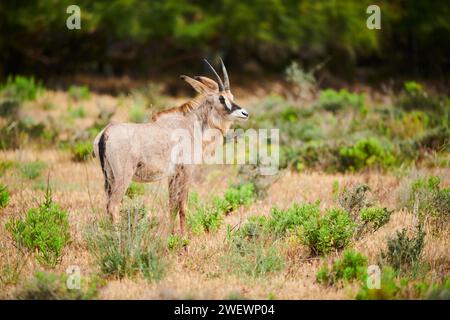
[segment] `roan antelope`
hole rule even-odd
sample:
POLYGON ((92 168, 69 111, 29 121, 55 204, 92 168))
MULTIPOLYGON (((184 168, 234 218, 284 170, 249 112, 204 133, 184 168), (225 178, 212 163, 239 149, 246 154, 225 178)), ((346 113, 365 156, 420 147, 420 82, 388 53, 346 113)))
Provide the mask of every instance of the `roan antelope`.
MULTIPOLYGON (((178 107, 157 113, 150 122, 141 124, 125 123, 109 124, 98 134, 94 141, 94 155, 99 159, 105 180, 104 184, 107 197, 107 212, 115 224, 119 219, 119 205, 128 187, 132 181, 143 182, 152 182, 168 177, 169 201, 169 214, 170 232, 174 233, 174 220, 179 213, 181 234, 184 234, 187 195, 194 164, 190 163, 181 163, 173 160, 172 151, 178 142, 173 140, 173 130, 184 130, 190 140, 194 141, 194 129, 196 122, 202 133, 208 130, 215 130, 220 132, 220 144, 223 136, 235 120, 245 120, 249 117, 247 111, 233 102, 234 98, 230 90, 230 83, 226 68, 221 60, 223 76, 223 81, 211 65, 205 60, 217 78, 217 82, 207 77, 198 77, 192 78, 184 75, 180 77, 191 85, 197 93, 196 97, 178 107)), ((206 150, 211 141, 201 140, 202 150, 206 150)))

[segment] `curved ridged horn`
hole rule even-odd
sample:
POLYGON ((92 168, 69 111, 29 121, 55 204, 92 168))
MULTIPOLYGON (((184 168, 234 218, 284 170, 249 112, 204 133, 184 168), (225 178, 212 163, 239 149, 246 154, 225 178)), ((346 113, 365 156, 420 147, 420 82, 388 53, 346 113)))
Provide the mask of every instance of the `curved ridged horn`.
POLYGON ((220 58, 224 80, 224 89, 228 91, 230 91, 230 84, 228 74, 225 66, 222 59, 220 58))
POLYGON ((217 78, 219 86, 219 91, 222 92, 225 90, 224 84, 223 83, 219 75, 218 74, 209 62, 205 59, 204 60, 213 72, 217 78))

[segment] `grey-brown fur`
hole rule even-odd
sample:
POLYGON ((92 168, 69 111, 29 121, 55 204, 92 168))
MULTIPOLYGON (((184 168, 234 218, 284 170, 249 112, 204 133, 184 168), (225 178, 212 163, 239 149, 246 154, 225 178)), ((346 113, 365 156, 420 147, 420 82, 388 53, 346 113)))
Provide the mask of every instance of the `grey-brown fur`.
MULTIPOLYGON (((94 141, 94 153, 100 162, 105 179, 105 189, 107 196, 107 211, 115 223, 119 220, 118 207, 131 181, 144 182, 150 182, 168 178, 169 182, 169 210, 170 232, 174 230, 174 219, 178 213, 180 217, 180 230, 184 233, 187 194, 194 164, 180 164, 171 162, 171 151, 178 141, 171 141, 173 130, 183 129, 192 141, 194 140, 194 123, 201 123, 201 132, 210 129, 218 129, 222 135, 230 128, 233 121, 239 119, 245 119, 249 116, 246 111, 235 104, 229 88, 229 83, 226 83, 226 90, 218 91, 219 86, 212 85, 213 80, 203 77, 195 79, 183 75, 184 80, 188 82, 199 94, 193 99, 179 107, 164 111, 156 115, 151 122, 142 124, 126 123, 110 124, 98 134, 94 141)), ((208 141, 200 141, 206 151, 212 142, 208 141)))

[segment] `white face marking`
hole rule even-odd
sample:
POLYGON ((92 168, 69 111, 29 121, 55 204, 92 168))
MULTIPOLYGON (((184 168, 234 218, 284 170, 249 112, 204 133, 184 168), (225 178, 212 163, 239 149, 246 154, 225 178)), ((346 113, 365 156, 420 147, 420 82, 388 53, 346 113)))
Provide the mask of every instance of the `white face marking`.
POLYGON ((241 108, 236 110, 231 113, 231 116, 240 119, 247 120, 248 118, 248 113, 245 109, 241 108))

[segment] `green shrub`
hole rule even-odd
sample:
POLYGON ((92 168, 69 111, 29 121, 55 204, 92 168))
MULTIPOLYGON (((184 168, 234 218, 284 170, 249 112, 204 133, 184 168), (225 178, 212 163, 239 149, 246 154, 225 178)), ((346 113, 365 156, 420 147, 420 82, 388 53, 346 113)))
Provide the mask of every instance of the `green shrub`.
POLYGON ((28 280, 25 284, 16 291, 15 297, 20 300, 89 300, 97 298, 99 288, 103 283, 101 280, 95 277, 87 280, 84 278, 80 278, 80 289, 68 289, 66 282, 67 282, 67 274, 56 274, 39 271, 35 273, 33 278, 28 280))
POLYGON ((418 215, 420 223, 423 223, 428 216, 434 224, 434 225, 438 230, 445 226, 446 222, 448 221, 450 210, 450 188, 441 188, 440 184, 441 182, 439 177, 435 176, 431 176, 427 177, 419 178, 411 182, 402 195, 401 204, 411 212, 413 212, 418 215))
POLYGON ((189 242, 188 241, 188 240, 184 238, 177 234, 176 235, 170 234, 167 240, 167 245, 170 250, 178 250, 182 248, 187 246, 189 242))
POLYGON ((438 112, 443 110, 444 106, 444 102, 437 98, 429 95, 426 91, 421 84, 414 81, 408 81, 404 83, 404 89, 403 93, 398 100, 397 103, 401 108, 408 111, 415 110, 422 110, 434 112, 438 112))
POLYGON ((21 250, 17 248, 13 245, 9 246, 5 240, 0 243, 0 288, 9 285, 16 284, 20 278, 20 276, 24 267, 27 263, 26 255, 21 250))
POLYGON ((286 210, 281 210, 275 207, 271 211, 271 217, 267 220, 266 224, 266 228, 271 232, 277 236, 281 236, 290 231, 295 231, 297 227, 301 226, 303 222, 309 219, 318 219, 320 215, 319 201, 312 204, 308 203, 304 203, 300 205, 294 203, 291 207, 286 210))
POLYGON ((19 218, 12 218, 8 220, 5 226, 12 236, 18 246, 26 249, 35 254, 36 259, 40 263, 54 268, 60 261, 62 257, 64 247, 70 240, 69 230, 68 213, 60 208, 57 204, 53 202, 50 189, 48 186, 44 202, 38 207, 29 209, 25 217, 19 218))
POLYGON ((410 271, 414 274, 418 269, 422 257, 422 253, 425 243, 425 232, 418 226, 416 232, 410 238, 407 234, 407 229, 405 228, 400 231, 397 231, 395 236, 389 239, 387 243, 387 250, 381 253, 381 259, 383 263, 392 266, 398 273, 406 273, 410 271))
POLYGON ((200 205, 193 212, 189 212, 187 219, 187 224, 195 234, 200 234, 204 232, 213 232, 219 229, 223 220, 223 214, 221 210, 214 206, 208 205, 200 205))
POLYGON ((4 208, 8 205, 9 201, 9 193, 7 189, 7 186, 0 183, 0 208, 4 208))
POLYGON ((79 140, 73 145, 71 147, 72 156, 72 160, 79 162, 86 161, 90 158, 93 152, 93 146, 92 141, 87 141, 79 140))
POLYGON ((133 104, 129 111, 129 119, 131 122, 138 123, 143 123, 147 121, 148 120, 148 116, 146 112, 146 109, 140 104, 133 104))
POLYGON ((336 91, 332 89, 321 90, 320 92, 318 101, 316 107, 332 112, 337 112, 345 109, 346 108, 351 108, 357 110, 361 109, 364 104, 364 94, 351 93, 344 89, 339 90, 341 91, 336 91))
POLYGON ((139 196, 141 196, 145 194, 145 188, 144 184, 135 182, 133 181, 129 186, 126 192, 126 194, 129 198, 133 199, 139 196))
POLYGON ((225 191, 223 199, 217 197, 213 200, 217 209, 225 214, 227 214, 235 210, 242 205, 247 205, 254 201, 254 184, 248 183, 243 185, 235 187, 230 187, 225 191))
POLYGON ((449 151, 450 145, 450 130, 448 126, 439 126, 432 129, 426 131, 422 134, 417 137, 414 141, 417 147, 426 150, 433 151, 449 151))
POLYGON ((327 210, 323 216, 319 216, 316 214, 311 215, 304 221, 299 229, 299 237, 303 244, 308 246, 313 254, 317 254, 321 255, 329 253, 332 249, 341 249, 346 247, 350 241, 355 230, 355 224, 352 220, 347 212, 341 209, 335 208, 327 210))
POLYGON ((383 143, 375 138, 369 138, 365 139, 358 140, 352 147, 343 147, 339 149, 340 163, 340 169, 343 171, 358 171, 369 167, 387 168, 391 166, 395 163, 395 159, 391 151, 391 147, 387 143, 383 143))
POLYGON ((300 155, 302 161, 306 167, 311 168, 323 169, 327 171, 335 171, 338 165, 339 159, 339 150, 336 146, 332 144, 327 142, 316 141, 312 141, 303 145, 298 151, 300 155))
POLYGON ((42 172, 46 167, 47 166, 44 162, 40 161, 36 161, 32 162, 20 163, 18 166, 20 173, 23 178, 31 180, 35 179, 40 176, 42 172))
POLYGON ((360 213, 361 220, 365 223, 370 224, 373 231, 377 230, 388 222, 392 213, 392 211, 390 211, 386 208, 376 207, 370 207, 366 208, 363 208, 360 213))
POLYGON ((121 212, 121 220, 118 225, 113 225, 109 219, 94 225, 88 230, 86 238, 90 252, 93 254, 102 272, 107 275, 112 275, 118 278, 131 277, 139 274, 150 281, 158 281, 164 276, 165 264, 162 260, 162 256, 164 248, 164 244, 156 234, 157 223, 154 218, 149 217, 142 202, 132 200, 125 204, 124 208, 121 212))
POLYGON ((68 95, 73 99, 77 101, 80 100, 88 100, 90 97, 90 91, 88 86, 77 86, 71 85, 68 90, 68 95))
POLYGON ((373 288, 373 289, 368 288, 367 283, 364 281, 362 286, 356 296, 356 300, 380 300, 401 299, 404 292, 405 283, 399 283, 396 278, 396 274, 392 268, 388 267, 384 267, 381 273, 380 289, 373 288))
POLYGON ((12 168, 14 164, 14 162, 6 160, 7 161, 0 161, 0 177, 2 177, 8 169, 12 168))
POLYGON ((14 76, 9 76, 5 85, 0 86, 0 92, 1 94, 19 101, 34 100, 42 93, 43 87, 40 82, 35 81, 33 77, 28 78, 20 75, 14 76))
POLYGON ((365 281, 367 274, 367 257, 353 250, 347 250, 343 252, 342 258, 334 260, 331 270, 327 264, 323 265, 319 270, 316 276, 317 281, 324 284, 331 285, 336 284, 339 280, 350 281, 355 279, 365 281))
POLYGON ((75 118, 84 118, 86 117, 86 113, 85 109, 81 106, 75 109, 73 109, 70 105, 68 110, 70 117, 75 118))

